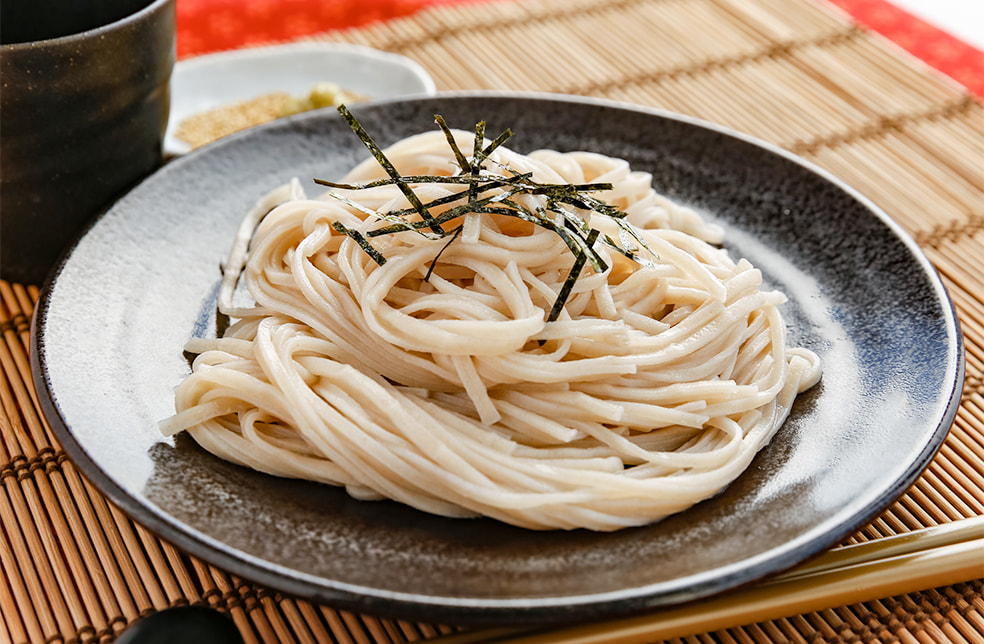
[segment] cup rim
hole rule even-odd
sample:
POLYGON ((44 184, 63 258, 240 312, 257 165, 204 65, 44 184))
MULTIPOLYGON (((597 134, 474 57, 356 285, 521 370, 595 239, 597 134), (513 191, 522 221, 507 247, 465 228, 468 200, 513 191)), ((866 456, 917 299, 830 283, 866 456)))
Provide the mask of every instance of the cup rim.
POLYGON ((130 23, 141 21, 146 15, 155 12, 165 5, 175 3, 177 0, 151 0, 142 8, 115 21, 79 32, 56 37, 17 43, 3 43, 0 47, 5 51, 27 50, 41 46, 51 46, 66 43, 119 29, 130 23))

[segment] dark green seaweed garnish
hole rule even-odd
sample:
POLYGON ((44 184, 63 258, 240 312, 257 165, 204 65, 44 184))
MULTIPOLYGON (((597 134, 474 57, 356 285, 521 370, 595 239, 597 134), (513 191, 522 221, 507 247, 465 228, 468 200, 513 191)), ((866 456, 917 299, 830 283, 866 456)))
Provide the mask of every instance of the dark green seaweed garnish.
POLYGON ((335 230, 350 237, 380 266, 387 260, 371 243, 372 238, 404 231, 414 231, 431 240, 448 239, 429 266, 424 279, 428 281, 439 258, 462 231, 462 225, 445 227, 468 213, 486 213, 518 218, 552 231, 562 239, 574 256, 573 265, 552 306, 547 323, 558 319, 586 262, 598 273, 609 267, 593 248, 599 242, 641 265, 651 265, 651 260, 640 255, 640 248, 652 253, 636 228, 625 220, 626 213, 589 194, 613 189, 611 183, 563 184, 545 184, 534 181, 531 173, 514 173, 510 168, 497 165, 493 171, 489 156, 512 136, 511 130, 505 130, 483 148, 486 122, 479 122, 475 127, 475 141, 470 159, 459 147, 442 115, 435 115, 435 120, 445 135, 460 173, 452 176, 422 175, 402 176, 346 106, 340 105, 338 111, 389 177, 360 184, 344 184, 315 178, 316 183, 332 188, 352 191, 386 185, 396 185, 412 207, 388 212, 380 212, 367 208, 336 192, 328 192, 331 196, 364 214, 385 221, 387 225, 368 231, 364 235, 337 222, 333 226, 335 230), (463 186, 463 190, 424 204, 411 186, 428 183, 454 184, 463 186), (609 217, 619 228, 619 242, 589 226, 576 210, 593 212, 609 217), (532 210, 512 198, 523 193, 546 196, 546 205, 532 210), (439 215, 432 214, 431 208, 446 207, 439 215))
POLYGON ((358 231, 353 229, 348 228, 340 222, 336 221, 331 225, 335 230, 350 237, 359 244, 360 247, 375 261, 381 266, 385 264, 386 258, 370 244, 366 238, 358 231))

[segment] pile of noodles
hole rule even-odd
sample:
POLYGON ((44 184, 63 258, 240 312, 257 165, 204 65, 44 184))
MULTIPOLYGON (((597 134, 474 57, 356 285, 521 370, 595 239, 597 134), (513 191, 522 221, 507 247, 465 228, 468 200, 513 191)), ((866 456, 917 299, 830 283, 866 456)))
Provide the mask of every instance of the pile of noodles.
MULTIPOLYGON (((647 261, 636 261, 600 243, 594 246, 606 269, 582 268, 556 321, 546 321, 575 259, 556 231, 498 213, 470 213, 455 221, 454 239, 406 231, 372 237, 372 246, 386 261, 377 262, 355 238, 389 223, 372 214, 410 208, 405 192, 393 183, 307 198, 296 181, 269 194, 248 216, 226 264, 220 309, 236 321, 220 339, 194 340, 186 348, 197 355, 191 375, 176 388, 176 415, 160 424, 164 434, 188 431, 207 451, 262 472, 343 486, 358 499, 390 498, 430 513, 455 517, 483 515, 525 528, 614 530, 655 521, 714 495, 736 478, 787 417, 795 396, 820 379, 820 364, 812 351, 787 347, 779 292, 760 290, 761 273, 743 259, 734 262, 720 246, 722 230, 654 192, 649 174, 632 171, 626 161, 585 152, 517 154, 502 145, 485 161, 483 173, 529 173, 541 183, 611 183, 612 189, 594 196, 623 211, 648 248, 647 261), (238 278, 256 305, 237 309, 231 301, 238 278)), ((444 135, 437 131, 408 137, 383 151, 402 175, 452 175, 463 172, 444 135)), ((609 216, 575 207, 576 215, 609 239, 625 239, 609 216)), ((463 190, 461 184, 421 183, 411 186, 424 204, 463 190)), ((389 176, 372 157, 352 170, 343 182, 361 184, 389 176)), ((532 211, 544 207, 545 195, 529 193, 510 197, 532 211)), ((453 132, 460 149, 472 150, 475 133, 453 132)))

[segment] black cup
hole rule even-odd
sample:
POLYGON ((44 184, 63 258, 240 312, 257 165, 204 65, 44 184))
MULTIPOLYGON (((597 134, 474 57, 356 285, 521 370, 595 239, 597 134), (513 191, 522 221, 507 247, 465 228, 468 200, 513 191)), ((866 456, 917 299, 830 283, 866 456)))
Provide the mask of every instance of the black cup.
POLYGON ((1 0, 0 5, 0 219, 0 278, 15 282, 40 284, 61 254, 95 214, 160 165, 162 136, 166 128, 170 100, 169 81, 175 58, 175 0, 1 0))

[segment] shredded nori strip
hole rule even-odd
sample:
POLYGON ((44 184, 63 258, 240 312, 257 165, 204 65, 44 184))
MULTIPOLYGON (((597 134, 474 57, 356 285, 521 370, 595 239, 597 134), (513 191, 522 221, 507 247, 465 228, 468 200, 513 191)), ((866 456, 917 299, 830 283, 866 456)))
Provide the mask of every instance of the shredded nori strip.
POLYGON ((471 172, 471 165, 458 146, 451 130, 447 125, 442 115, 435 115, 435 120, 445 135, 447 141, 457 161, 462 172, 471 172))
MULTIPOLYGON (((372 155, 388 174, 395 180, 397 185, 424 220, 432 219, 430 214, 420 201, 419 198, 407 184, 403 178, 378 146, 346 106, 343 104, 338 106, 337 110, 363 142, 372 155)), ((431 229, 436 233, 444 233, 440 226, 435 224, 431 229)))
MULTIPOLYGON (((555 321, 559 316, 569 296, 574 284, 579 276, 587 257, 586 253, 580 251, 577 255, 570 271, 561 289, 547 318, 547 322, 555 321)), ((590 249, 593 245, 599 234, 598 230, 592 229, 586 241, 586 245, 590 249)))
POLYGON ((359 231, 346 227, 340 222, 336 221, 331 225, 335 230, 352 238, 377 264, 381 266, 386 263, 386 258, 370 244, 366 239, 359 231))
POLYGON ((342 104, 339 112, 387 174, 387 178, 359 184, 346 184, 316 178, 315 183, 336 189, 354 191, 386 185, 397 185, 412 207, 383 213, 363 206, 335 192, 328 192, 330 196, 366 215, 386 221, 389 225, 370 230, 363 234, 338 222, 332 224, 335 230, 350 237, 380 266, 387 260, 370 242, 371 238, 411 230, 431 240, 449 238, 431 262, 424 279, 429 280, 440 257, 461 233, 463 226, 459 225, 448 231, 443 226, 470 213, 515 217, 552 231, 562 239, 574 255, 574 263, 552 306, 547 323, 558 319, 585 264, 589 263, 594 271, 603 272, 609 267, 593 247, 601 234, 572 209, 597 213, 611 218, 619 229, 619 243, 606 234, 601 239, 602 244, 644 266, 651 266, 653 261, 639 254, 641 249, 654 256, 637 229, 625 220, 627 213, 587 193, 612 190, 611 183, 559 184, 544 184, 534 181, 531 173, 515 173, 507 167, 503 168, 511 175, 495 173, 483 167, 494 150, 504 144, 513 134, 508 128, 483 148, 486 123, 477 123, 471 160, 459 147, 442 115, 435 115, 435 120, 445 136, 461 173, 450 176, 424 175, 401 175, 351 112, 342 104), (467 188, 424 204, 413 190, 412 184, 456 184, 467 188), (522 193, 546 196, 546 206, 532 210, 511 198, 522 193), (451 206, 435 217, 430 210, 439 206, 451 206), (503 190, 491 196, 485 193, 499 189, 503 190), (419 220, 409 218, 418 215, 419 220))
POLYGON ((463 229, 463 226, 458 226, 450 236, 451 237, 435 256, 429 266, 424 278, 424 282, 428 282, 433 272, 440 257, 444 252, 459 235, 463 229))

